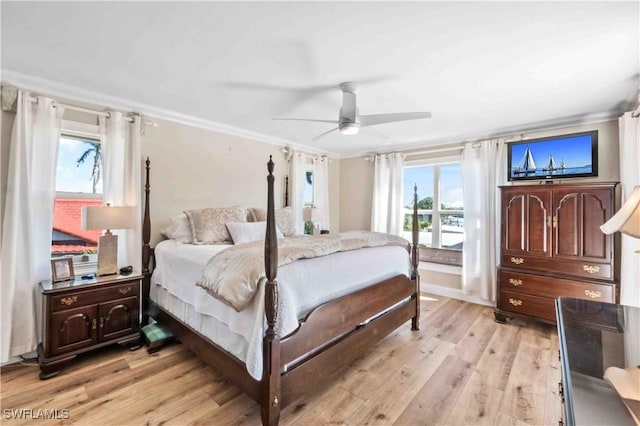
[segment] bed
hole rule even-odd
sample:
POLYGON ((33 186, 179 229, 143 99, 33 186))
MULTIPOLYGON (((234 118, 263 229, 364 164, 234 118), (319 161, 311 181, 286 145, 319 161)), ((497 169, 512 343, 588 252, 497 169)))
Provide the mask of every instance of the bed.
MULTIPOLYGON (((178 339, 201 359, 226 376, 260 404, 263 425, 278 425, 281 409, 353 360, 389 333, 410 319, 412 330, 418 330, 419 314, 419 278, 417 272, 417 241, 418 237, 417 196, 414 191, 413 232, 409 256, 406 248, 395 246, 370 247, 302 260, 279 267, 274 200, 274 164, 270 156, 268 164, 267 186, 266 235, 264 243, 264 276, 249 304, 239 311, 215 298, 208 296, 203 288, 179 283, 190 283, 202 273, 203 263, 214 254, 223 252, 224 246, 195 247, 170 240, 163 241, 152 250, 150 246, 149 182, 150 160, 146 160, 145 203, 143 225, 143 323, 151 316, 170 327, 178 339)), ((280 246, 287 250, 286 242, 280 240, 280 246)))

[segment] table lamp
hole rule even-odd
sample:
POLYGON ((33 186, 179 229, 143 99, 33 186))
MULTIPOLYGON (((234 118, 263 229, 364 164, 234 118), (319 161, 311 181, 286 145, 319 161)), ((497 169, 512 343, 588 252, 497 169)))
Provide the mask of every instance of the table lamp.
POLYGON ((636 185, 631 195, 617 213, 610 219, 600 227, 603 233, 608 234, 616 232, 620 232, 635 238, 640 238, 640 185, 636 185))
MULTIPOLYGON (((321 222, 324 218, 324 214, 322 209, 313 207, 307 207, 303 209, 303 221, 312 223, 312 234, 315 236, 316 232, 315 230, 319 227, 314 223, 321 222)), ((319 233, 319 229, 318 231, 317 233, 319 233)))
POLYGON ((99 238, 98 247, 98 255, 97 276, 118 274, 117 257, 117 235, 111 234, 111 229, 129 229, 134 227, 134 222, 135 208, 127 206, 112 206, 108 204, 105 206, 86 206, 82 208, 82 221, 81 226, 83 230, 105 230, 105 234, 99 238))

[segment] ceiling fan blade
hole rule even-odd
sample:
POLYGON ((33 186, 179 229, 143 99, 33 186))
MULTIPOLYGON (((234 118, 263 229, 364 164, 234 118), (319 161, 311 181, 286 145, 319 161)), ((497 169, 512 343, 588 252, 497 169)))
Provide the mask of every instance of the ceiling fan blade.
POLYGON ((322 133, 318 135, 311 139, 311 141, 315 141, 325 136, 330 133, 335 131, 339 129, 338 127, 337 127, 322 133))
POLYGON ((282 120, 297 121, 318 122, 327 123, 338 124, 340 123, 336 120, 324 120, 316 119, 296 118, 272 118, 272 120, 282 120))
POLYGON ((361 126, 370 126, 387 123, 393 122, 431 118, 431 112, 409 112, 407 113, 393 113, 385 114, 365 115, 359 116, 359 121, 361 126))

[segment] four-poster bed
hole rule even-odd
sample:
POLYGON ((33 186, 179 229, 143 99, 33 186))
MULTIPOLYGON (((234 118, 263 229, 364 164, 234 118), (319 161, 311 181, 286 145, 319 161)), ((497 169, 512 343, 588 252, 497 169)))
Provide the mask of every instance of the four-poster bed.
POLYGON ((152 250, 150 246, 149 181, 150 160, 146 160, 145 203, 143 225, 143 248, 142 252, 144 281, 143 290, 143 322, 150 316, 170 327, 176 337, 202 360, 229 378, 261 406, 262 424, 273 425, 278 423, 281 410, 318 383, 352 361, 385 336, 410 319, 412 330, 418 330, 420 308, 417 248, 418 235, 417 196, 414 190, 413 228, 409 275, 397 274, 377 280, 372 284, 324 303, 311 310, 292 333, 282 336, 278 332, 279 293, 277 277, 278 269, 278 246, 274 202, 274 164, 270 157, 268 164, 268 194, 264 262, 266 281, 264 288, 264 314, 266 329, 262 338, 262 367, 260 380, 252 376, 243 362, 216 343, 179 319, 176 315, 150 298, 152 250))

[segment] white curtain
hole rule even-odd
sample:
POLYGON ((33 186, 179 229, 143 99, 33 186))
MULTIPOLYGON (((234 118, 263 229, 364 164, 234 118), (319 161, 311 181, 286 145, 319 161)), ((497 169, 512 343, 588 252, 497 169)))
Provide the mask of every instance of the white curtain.
POLYGON ((467 143, 463 150, 461 163, 463 182, 464 219, 464 227, 465 237, 463 249, 463 293, 468 294, 474 294, 487 301, 495 302, 496 296, 496 268, 498 264, 500 239, 499 233, 500 227, 499 185, 503 183, 506 178, 506 163, 504 142, 500 140, 489 140, 477 144, 467 143))
POLYGON ((403 209, 403 187, 404 165, 404 156, 399 153, 393 153, 384 155, 376 155, 374 162, 374 184, 372 202, 372 207, 371 230, 375 232, 384 232, 401 236, 403 231, 404 218, 403 209))
POLYGON ((134 229, 113 230, 114 234, 118 235, 118 267, 130 265, 137 271, 141 271, 141 252, 142 242, 141 231, 142 227, 141 220, 141 168, 140 145, 140 116, 133 116, 133 122, 129 122, 120 112, 111 112, 109 117, 100 117, 100 123, 103 167, 103 201, 114 206, 134 206, 136 210, 136 217, 134 229))
MULTIPOLYGON (((633 190, 635 185, 640 185, 640 117, 632 117, 632 112, 628 112, 619 118, 620 175, 622 190, 621 206, 633 190)), ((627 305, 640 306, 640 286, 639 282, 640 272, 640 254, 634 252, 640 250, 640 240, 621 233, 621 247, 620 302, 627 305)))
POLYGON ((316 222, 314 225, 318 225, 321 230, 329 230, 330 217, 329 194, 329 185, 328 158, 324 156, 314 159, 314 182, 313 186, 314 194, 314 207, 318 209, 322 212, 322 220, 316 222))
POLYGON ((17 110, 12 132, 9 159, 6 200, 3 227, 0 280, 1 296, 1 362, 7 362, 11 357, 33 351, 38 344, 34 294, 39 281, 51 278, 51 243, 57 157, 62 118, 64 111, 62 107, 54 107, 54 100, 39 96, 36 102, 29 101, 29 93, 20 91, 17 100, 17 110))
POLYGON ((289 181, 290 185, 289 200, 289 206, 291 207, 294 224, 297 233, 302 234, 304 233, 304 222, 303 218, 304 198, 304 193, 306 174, 306 165, 307 157, 302 153, 292 150, 291 151, 289 160, 290 162, 289 181))

